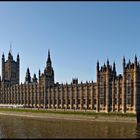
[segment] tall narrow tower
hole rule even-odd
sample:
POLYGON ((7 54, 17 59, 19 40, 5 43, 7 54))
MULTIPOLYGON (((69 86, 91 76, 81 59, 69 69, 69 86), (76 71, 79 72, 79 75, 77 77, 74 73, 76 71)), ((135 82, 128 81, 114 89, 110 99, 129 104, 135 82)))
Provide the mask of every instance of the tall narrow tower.
POLYGON ((48 50, 48 58, 46 63, 46 67, 44 71, 45 78, 46 82, 46 86, 53 86, 54 84, 54 71, 52 65, 50 54, 50 50, 48 50))
POLYGON ((5 79, 5 57, 3 52, 2 59, 2 81, 6 80, 5 79))
POLYGON ((31 83, 31 80, 30 71, 28 67, 27 70, 25 80, 26 85, 27 84, 31 83))

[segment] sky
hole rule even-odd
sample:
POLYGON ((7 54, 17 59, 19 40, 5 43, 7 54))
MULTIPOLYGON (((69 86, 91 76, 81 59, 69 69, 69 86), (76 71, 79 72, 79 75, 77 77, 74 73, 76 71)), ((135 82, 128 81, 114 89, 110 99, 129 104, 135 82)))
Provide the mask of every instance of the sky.
MULTIPOLYGON (((93 81, 96 82, 96 64, 98 59, 101 66, 109 59, 110 64, 116 63, 117 74, 122 74, 122 65, 123 55, 128 63, 129 59, 133 62, 136 53, 139 62, 140 54, 140 2, 69 2, 36 2, 0 2, 0 57, 4 52, 6 60, 10 49, 10 42, 12 42, 12 53, 15 60, 18 52, 20 56, 20 82, 24 82, 27 68, 28 66, 32 77, 35 72, 38 78, 39 68, 43 74, 47 61, 48 49, 50 49, 52 64, 55 76, 55 82, 66 83, 71 83, 72 78, 78 78, 79 82, 93 81)), ((1 74, 1 58, 0 60, 0 76, 1 74)))

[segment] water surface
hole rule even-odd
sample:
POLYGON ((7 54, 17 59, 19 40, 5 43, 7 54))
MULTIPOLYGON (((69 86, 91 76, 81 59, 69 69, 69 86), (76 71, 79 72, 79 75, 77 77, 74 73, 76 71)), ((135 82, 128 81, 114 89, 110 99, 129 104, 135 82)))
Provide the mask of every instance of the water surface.
POLYGON ((130 123, 110 122, 92 122, 82 121, 52 120, 49 119, 47 120, 32 118, 21 117, 9 116, 0 115, 0 138, 140 138, 140 126, 135 123, 130 123))

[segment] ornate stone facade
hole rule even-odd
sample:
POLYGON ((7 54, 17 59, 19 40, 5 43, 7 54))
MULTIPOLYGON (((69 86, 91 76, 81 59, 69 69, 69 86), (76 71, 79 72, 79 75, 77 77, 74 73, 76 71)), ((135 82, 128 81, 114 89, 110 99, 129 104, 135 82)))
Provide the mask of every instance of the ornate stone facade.
POLYGON ((73 79, 71 84, 63 84, 55 83, 54 78, 54 71, 52 65, 50 54, 50 51, 48 51, 48 57, 45 68, 43 74, 39 69, 38 78, 34 75, 31 79, 29 67, 27 70, 24 84, 19 84, 19 75, 20 59, 18 54, 17 57, 17 61, 14 61, 10 51, 8 55, 8 59, 5 63, 4 53, 2 56, 2 79, 0 79, 0 104, 20 104, 26 107, 37 107, 57 109, 75 109, 83 110, 81 109, 91 110, 97 112, 121 112, 126 113, 124 112, 136 113, 140 108, 140 65, 137 61, 137 57, 135 55, 134 63, 129 62, 127 63, 125 62, 125 58, 123 58, 123 74, 116 75, 116 67, 114 62, 112 67, 109 63, 109 60, 107 60, 107 63, 100 67, 98 60, 96 68, 97 76, 97 81, 95 82, 78 83, 78 79, 73 79))

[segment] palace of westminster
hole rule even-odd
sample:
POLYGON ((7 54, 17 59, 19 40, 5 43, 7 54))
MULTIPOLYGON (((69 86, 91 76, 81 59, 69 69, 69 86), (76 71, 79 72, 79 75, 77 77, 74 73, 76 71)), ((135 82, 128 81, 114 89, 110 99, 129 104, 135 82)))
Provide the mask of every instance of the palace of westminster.
POLYGON ((25 78, 25 82, 20 84, 19 80, 20 74, 20 59, 18 53, 16 61, 14 60, 12 55, 9 50, 8 56, 8 60, 5 60, 4 53, 2 56, 2 76, 0 79, 0 104, 19 105, 24 105, 24 107, 42 108, 51 109, 63 109, 86 110, 91 110, 97 112, 124 112, 135 113, 139 111, 140 105, 140 64, 137 60, 137 57, 134 58, 134 63, 129 62, 127 63, 125 62, 125 58, 123 58, 123 64, 122 62, 123 70, 123 74, 116 75, 116 70, 115 63, 112 65, 109 64, 109 60, 107 60, 107 63, 100 67, 98 60, 96 67, 96 82, 78 83, 78 79, 74 78, 70 84, 60 84, 54 81, 54 72, 50 56, 50 51, 48 51, 48 56, 44 72, 39 71, 37 78, 35 74, 31 79, 29 67, 27 70, 25 78))

